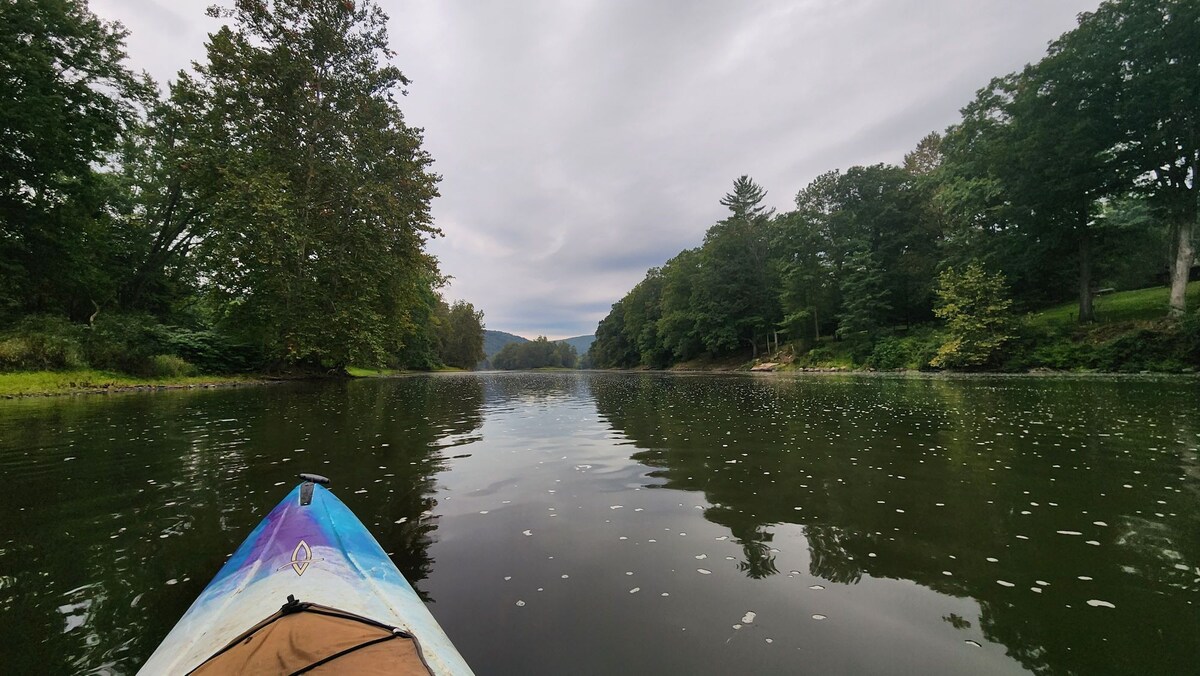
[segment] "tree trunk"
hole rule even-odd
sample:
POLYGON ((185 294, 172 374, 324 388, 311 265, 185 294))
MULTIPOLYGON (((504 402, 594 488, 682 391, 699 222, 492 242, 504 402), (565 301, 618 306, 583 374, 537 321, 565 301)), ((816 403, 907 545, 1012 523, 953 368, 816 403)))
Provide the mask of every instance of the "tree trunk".
POLYGON ((1177 226, 1176 256, 1171 272, 1170 308, 1168 313, 1172 316, 1182 316, 1186 309, 1186 292, 1195 252, 1192 247, 1191 238, 1193 225, 1190 219, 1182 219, 1177 226))
POLYGON ((1092 287, 1092 265, 1091 238, 1090 233, 1085 229, 1080 239, 1079 254, 1079 310, 1078 321, 1082 323, 1095 321, 1094 313, 1092 287))

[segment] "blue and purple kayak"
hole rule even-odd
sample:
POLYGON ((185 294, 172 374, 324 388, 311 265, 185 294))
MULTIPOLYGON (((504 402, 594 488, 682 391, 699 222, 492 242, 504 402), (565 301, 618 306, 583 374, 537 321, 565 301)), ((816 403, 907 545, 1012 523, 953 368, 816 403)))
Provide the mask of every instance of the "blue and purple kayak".
POLYGON ((256 527, 190 607, 141 669, 142 674, 300 673, 472 674, 470 669, 406 579, 355 515, 323 485, 323 477, 301 475, 304 480, 256 527))

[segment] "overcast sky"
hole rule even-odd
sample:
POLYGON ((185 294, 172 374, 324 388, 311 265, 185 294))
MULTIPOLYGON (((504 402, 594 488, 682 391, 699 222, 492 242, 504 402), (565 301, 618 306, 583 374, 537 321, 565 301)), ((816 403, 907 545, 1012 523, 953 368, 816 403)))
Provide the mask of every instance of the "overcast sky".
MULTIPOLYGON (((944 129, 987 81, 1042 57, 1048 42, 1074 26, 1077 13, 1095 9, 1100 0, 623 0, 572 1, 378 0, 388 15, 395 62, 413 82, 402 104, 409 123, 425 129, 425 145, 443 179, 432 211, 445 236, 430 244, 444 272, 454 278, 445 295, 468 300, 485 312, 486 327, 524 335, 559 338, 592 333, 611 305, 643 277, 646 269, 701 243, 705 230, 725 215, 719 201, 739 175, 748 174, 767 189, 770 205, 786 211, 798 191, 823 171, 879 162, 897 163, 928 131, 944 129)), ((215 0, 90 0, 93 12, 126 25, 131 65, 163 83, 204 55, 205 36, 220 24, 203 13, 215 0)))

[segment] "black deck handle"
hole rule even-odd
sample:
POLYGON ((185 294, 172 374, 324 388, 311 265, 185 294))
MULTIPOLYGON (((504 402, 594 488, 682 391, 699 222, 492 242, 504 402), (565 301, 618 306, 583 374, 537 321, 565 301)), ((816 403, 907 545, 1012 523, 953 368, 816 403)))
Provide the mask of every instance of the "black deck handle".
POLYGON ((330 479, 324 476, 310 473, 300 473, 299 478, 304 481, 323 485, 327 485, 330 483, 330 479))

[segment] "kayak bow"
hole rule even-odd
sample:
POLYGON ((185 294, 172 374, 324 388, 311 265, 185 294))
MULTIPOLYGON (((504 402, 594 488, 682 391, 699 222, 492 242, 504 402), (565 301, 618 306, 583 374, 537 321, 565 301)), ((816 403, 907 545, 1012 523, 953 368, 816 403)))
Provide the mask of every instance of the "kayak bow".
POLYGON ((415 592, 356 516, 322 484, 329 480, 313 475, 300 475, 304 480, 259 523, 158 647, 139 674, 278 673, 362 673, 464 675, 473 673, 415 592))

